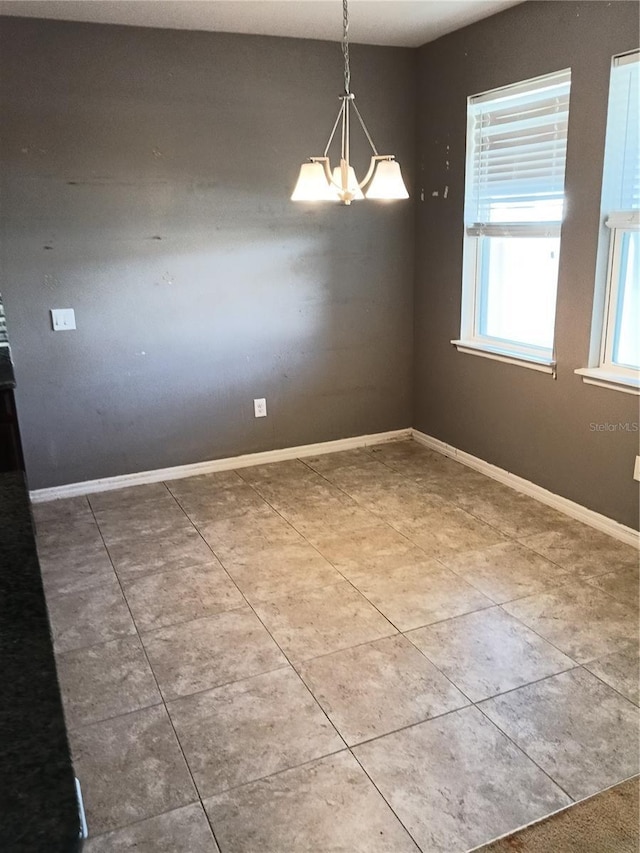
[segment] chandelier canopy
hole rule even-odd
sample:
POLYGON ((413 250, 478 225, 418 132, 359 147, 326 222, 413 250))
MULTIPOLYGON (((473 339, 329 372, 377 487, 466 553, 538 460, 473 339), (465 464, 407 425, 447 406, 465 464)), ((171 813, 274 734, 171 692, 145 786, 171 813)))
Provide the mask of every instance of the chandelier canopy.
POLYGON ((297 201, 339 201, 348 206, 353 201, 364 199, 405 199, 409 197, 402 176, 399 164, 393 155, 379 155, 375 145, 355 102, 355 96, 350 90, 349 31, 348 0, 343 0, 343 29, 342 48, 344 63, 344 94, 340 96, 341 105, 322 156, 314 156, 301 166, 297 183, 290 199, 297 201), (373 152, 367 173, 362 181, 358 181, 354 169, 350 164, 350 145, 351 109, 354 112, 373 152), (340 165, 332 169, 328 153, 339 126, 341 130, 341 148, 340 165))

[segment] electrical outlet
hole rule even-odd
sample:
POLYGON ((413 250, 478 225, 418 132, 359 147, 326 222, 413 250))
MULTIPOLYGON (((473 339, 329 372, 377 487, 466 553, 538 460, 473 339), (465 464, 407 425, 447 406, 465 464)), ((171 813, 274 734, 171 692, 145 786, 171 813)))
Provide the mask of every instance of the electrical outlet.
POLYGON ((71 330, 76 329, 75 314, 74 309, 51 309, 52 328, 54 331, 71 330))
POLYGON ((635 480, 640 481, 640 456, 636 456, 635 461, 634 472, 633 476, 635 480))
POLYGON ((254 415, 256 418, 263 417, 267 417, 266 398, 260 398, 258 399, 254 399, 254 415))

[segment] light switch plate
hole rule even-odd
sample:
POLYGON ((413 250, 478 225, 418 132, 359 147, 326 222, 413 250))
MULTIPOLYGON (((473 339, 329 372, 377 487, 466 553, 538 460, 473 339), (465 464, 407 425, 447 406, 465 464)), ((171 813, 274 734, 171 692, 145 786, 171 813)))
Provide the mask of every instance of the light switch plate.
POLYGON ((76 329, 75 313, 73 309, 51 309, 52 327, 54 331, 71 330, 76 329))

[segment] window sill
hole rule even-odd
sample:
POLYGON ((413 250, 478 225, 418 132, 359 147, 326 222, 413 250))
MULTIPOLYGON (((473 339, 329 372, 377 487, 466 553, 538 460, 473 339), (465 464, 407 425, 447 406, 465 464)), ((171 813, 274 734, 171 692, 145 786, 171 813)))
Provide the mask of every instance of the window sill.
POLYGON ((547 358, 519 353, 508 349, 474 341, 452 340, 451 342, 459 352, 470 354, 524 367, 549 374, 555 377, 556 371, 555 361, 547 358))
POLYGON ((581 376, 585 383, 607 388, 635 395, 640 395, 640 377, 625 376, 600 368, 584 368, 576 369, 575 373, 581 376))

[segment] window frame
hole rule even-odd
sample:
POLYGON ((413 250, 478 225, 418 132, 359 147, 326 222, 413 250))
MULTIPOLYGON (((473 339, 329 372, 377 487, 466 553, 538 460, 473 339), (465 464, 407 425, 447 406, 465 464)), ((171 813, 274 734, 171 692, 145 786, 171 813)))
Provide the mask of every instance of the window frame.
MULTIPOLYGON (((601 227, 599 236, 590 349, 587 367, 574 370, 586 383, 640 396, 640 370, 619 364, 613 360, 618 318, 621 255, 624 233, 640 232, 640 210, 619 210, 607 190, 608 177, 607 172, 608 157, 605 149, 601 206, 601 227)), ((610 100, 612 76, 617 63, 637 62, 640 68, 640 50, 635 50, 616 55, 612 59, 610 71, 610 100)), ((611 115, 607 113, 607 141, 609 138, 611 115)))
POLYGON ((466 204, 475 189, 471 172, 473 163, 469 156, 474 144, 474 122, 471 116, 471 109, 474 104, 496 100, 514 90, 523 92, 527 89, 534 91, 555 78, 560 82, 563 75, 571 81, 571 69, 562 69, 558 71, 521 81, 471 96, 467 100, 467 122, 465 176, 465 210, 463 256, 460 338, 450 341, 459 351, 529 368, 556 376, 554 344, 548 348, 522 342, 482 334, 481 315, 486 299, 486 282, 481 272, 482 262, 483 238, 500 237, 518 237, 532 239, 543 237, 561 237, 562 221, 543 222, 532 220, 520 222, 499 222, 470 225, 467 221, 466 204))

